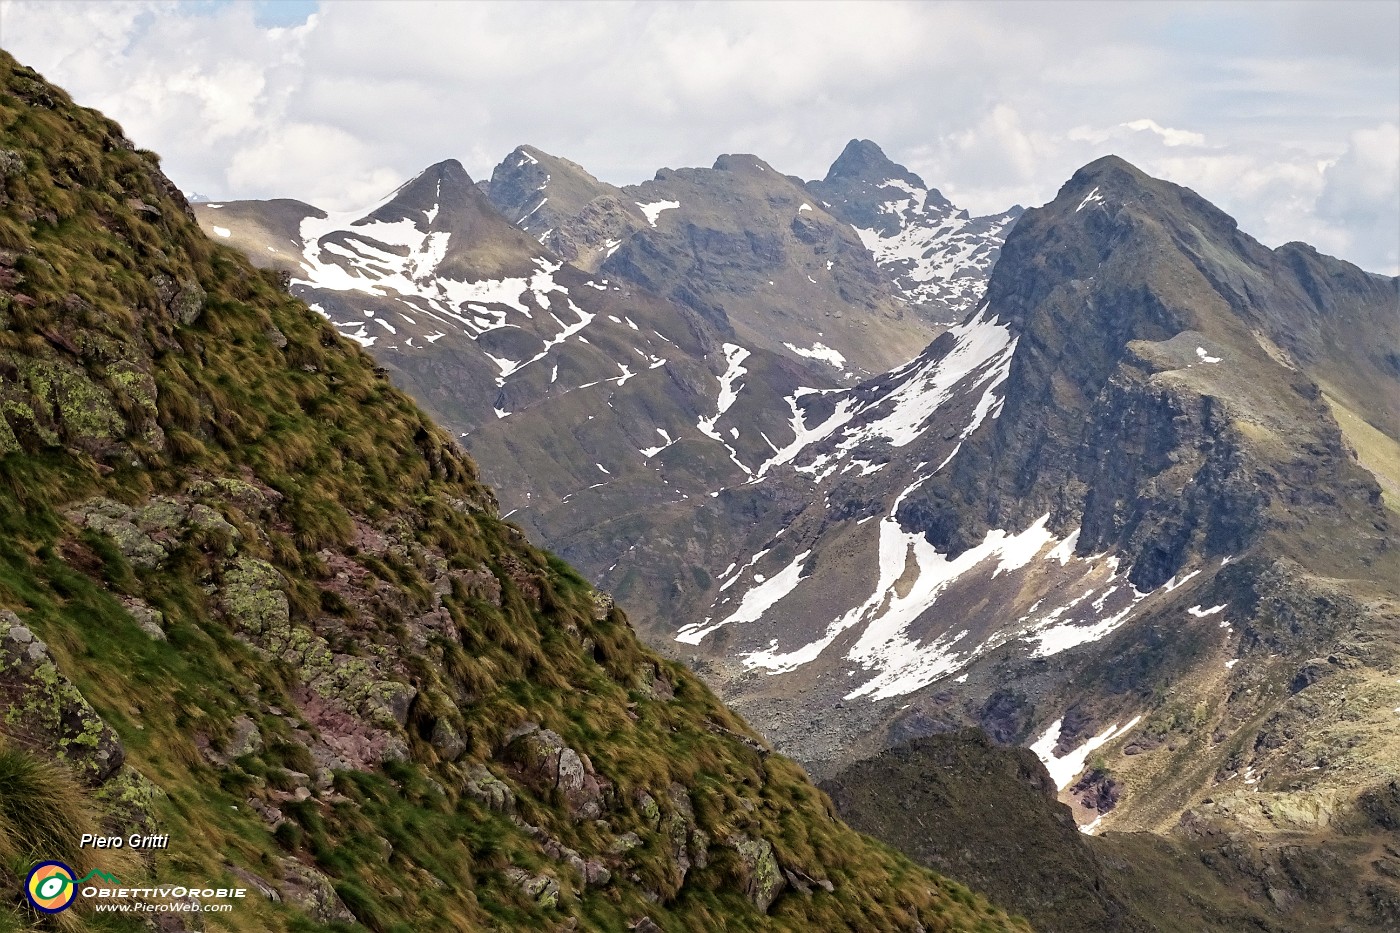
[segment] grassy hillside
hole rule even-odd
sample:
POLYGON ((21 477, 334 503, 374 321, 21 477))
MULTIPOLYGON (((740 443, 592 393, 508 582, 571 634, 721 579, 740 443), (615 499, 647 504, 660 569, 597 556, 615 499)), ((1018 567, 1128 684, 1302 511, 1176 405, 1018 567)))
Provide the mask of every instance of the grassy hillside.
POLYGON ((688 672, 645 651, 612 601, 502 520, 469 459, 373 366, 369 358, 238 255, 205 239, 152 153, 135 150, 118 128, 0 53, 0 653, 0 928, 140 928, 79 908, 43 921, 22 906, 21 881, 35 859, 66 856, 77 870, 103 866, 126 882, 190 880, 249 886, 256 896, 202 922, 209 929, 952 930, 1024 929, 983 900, 846 828, 797 766, 770 751, 688 672), (71 838, 87 822, 115 833, 168 832, 171 847, 152 856, 90 861, 71 838), (58 767, 63 777, 34 780, 35 769, 58 767))

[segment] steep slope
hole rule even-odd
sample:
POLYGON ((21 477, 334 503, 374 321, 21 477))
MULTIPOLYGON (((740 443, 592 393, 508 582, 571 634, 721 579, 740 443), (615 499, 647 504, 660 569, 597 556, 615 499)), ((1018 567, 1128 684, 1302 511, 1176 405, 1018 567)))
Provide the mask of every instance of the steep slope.
POLYGON ((822 784, 844 818, 920 861, 989 892, 1024 915, 1044 933, 1197 933, 1247 930, 1278 931, 1392 930, 1400 920, 1400 857, 1391 834, 1400 799, 1400 785, 1393 784, 1352 811, 1341 815, 1327 831, 1269 836, 1251 832, 1220 836, 1183 831, 1170 838, 1142 833, 1112 833, 1098 838, 1077 831, 1071 810, 1055 801, 1056 783, 1031 751, 996 747, 975 729, 910 741, 852 766, 822 784))
MULTIPOLYGON (((692 310, 619 279, 588 274, 564 262, 500 216, 455 161, 433 166, 371 208, 334 216, 295 201, 237 202, 196 205, 196 214, 211 236, 237 246, 255 261, 285 271, 291 290, 373 353, 401 385, 468 443, 490 480, 504 490, 504 511, 558 548, 604 521, 742 481, 753 464, 794 437, 786 397, 802 385, 836 386, 828 365, 788 354, 740 347, 692 310)), ((589 573, 599 573, 621 556, 606 542, 573 549, 589 573)))
POLYGON ((1400 343, 1396 282, 1293 246, 1269 251, 1199 197, 1109 157, 1079 171, 1048 206, 1027 212, 1010 234, 981 306, 911 363, 853 389, 795 394, 801 439, 755 470, 755 479, 706 502, 685 533, 663 543, 641 541, 604 581, 618 593, 656 607, 644 624, 657 640, 665 635, 780 745, 823 772, 901 739, 976 722, 1000 741, 1034 746, 1066 789, 1096 754, 1119 791, 1078 818, 1109 828, 1167 829, 1193 807, 1242 825, 1325 824, 1335 806, 1400 771, 1396 733, 1397 520, 1357 457, 1328 403, 1335 393, 1359 423, 1382 438, 1400 381, 1386 354, 1400 343), (1348 367, 1371 383, 1369 396, 1339 385, 1348 367))
POLYGON ((895 284, 896 295, 932 321, 947 324, 960 320, 979 302, 1008 231, 1023 211, 1018 205, 1000 214, 975 218, 951 204, 937 189, 929 188, 918 176, 892 161, 871 140, 852 140, 833 164, 824 179, 807 183, 807 187, 831 215, 853 227, 879 267, 895 284))
MULTIPOLYGON (((687 672, 644 651, 612 601, 501 520, 471 461, 352 344, 236 254, 207 240, 151 153, 134 150, 118 128, 0 53, 0 615, 0 782, 0 924, 10 929, 36 919, 15 906, 28 865, 53 856, 151 891, 149 882, 247 888, 251 896, 203 922, 226 929, 924 929, 1022 929, 963 888, 916 867, 844 827, 798 768, 769 749, 687 672), (94 826, 114 834, 169 834, 170 847, 120 861, 76 846, 75 833, 94 826)), ((449 164, 343 231, 318 235, 321 254, 374 252, 381 280, 410 275, 421 251, 493 274, 528 273, 487 252, 430 239, 464 227, 435 228, 427 191, 449 193, 457 173, 449 164)), ((145 917, 96 916, 83 899, 68 926, 144 930, 145 917)), ((314 274, 355 274, 327 257, 314 274)), ((160 929, 188 929, 179 913, 164 914, 160 929)))
POLYGON ((752 350, 764 349, 802 363, 819 362, 829 376, 848 382, 909 360, 940 328, 906 313, 854 230, 827 213, 798 180, 782 175, 753 155, 722 155, 711 168, 661 169, 653 180, 620 189, 600 183, 573 164, 528 147, 519 147, 497 166, 486 190, 500 212, 549 244, 560 234, 586 263, 601 261, 600 272, 668 297, 701 316, 728 341, 752 350))
POLYGON ((565 260, 587 271, 595 271, 621 241, 649 224, 647 213, 621 189, 599 181, 577 164, 530 146, 520 146, 495 167, 490 180, 479 186, 502 215, 565 260))

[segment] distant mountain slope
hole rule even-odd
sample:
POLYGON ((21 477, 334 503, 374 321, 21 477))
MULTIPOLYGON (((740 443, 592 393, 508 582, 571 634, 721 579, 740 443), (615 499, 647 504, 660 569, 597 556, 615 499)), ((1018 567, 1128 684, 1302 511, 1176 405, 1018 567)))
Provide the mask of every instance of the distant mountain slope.
POLYGON ((464 440, 503 495, 503 510, 596 576, 615 564, 634 542, 625 526, 654 539, 670 532, 649 522, 669 504, 688 502, 747 479, 761 462, 796 439, 791 398, 803 388, 830 389, 917 352, 934 331, 928 324, 890 312, 894 303, 855 234, 820 211, 796 182, 756 166, 689 171, 624 192, 596 181, 576 165, 523 146, 497 167, 489 184, 475 185, 455 161, 433 166, 375 205, 335 216, 297 201, 211 203, 194 208, 205 230, 262 264, 287 272, 291 289, 369 350, 414 396, 464 440), (629 246, 603 238, 603 256, 587 260, 596 230, 570 227, 566 212, 611 204, 621 196, 630 225, 629 246), (740 300, 738 326, 700 293, 740 300), (604 266, 591 273, 565 262, 526 230, 586 264, 604 266), (829 288, 816 288, 814 275, 799 275, 804 292, 791 293, 797 267, 820 273, 829 288), (849 302, 831 284, 849 279, 861 301, 849 302), (685 208, 659 208, 684 194, 685 208), (497 213, 497 206, 525 226, 519 229, 497 213))
POLYGON ((975 218, 951 204, 937 189, 929 188, 917 175, 890 161, 874 142, 852 139, 823 180, 808 182, 807 187, 832 215, 852 226, 873 256, 878 267, 894 282, 897 296, 933 321, 955 323, 979 302, 1008 231, 1023 212, 1019 205, 999 214, 975 218))
POLYGON ((830 374, 849 383, 854 375, 875 373, 909 360, 939 329, 906 313, 854 230, 827 214, 798 180, 784 176, 753 155, 723 155, 709 168, 661 169, 653 180, 621 189, 601 183, 573 164, 530 147, 519 147, 498 165, 485 189, 499 211, 547 243, 568 241, 567 251, 601 272, 666 296, 702 316, 732 343, 789 356, 801 363, 818 360, 831 367, 830 374))
POLYGON ((1142 833, 1113 833, 1097 838, 1077 831, 1070 809, 1055 801, 1056 784, 1031 751, 996 747, 981 734, 970 730, 913 740, 854 765, 822 784, 844 818, 920 861, 985 890, 1026 917, 1043 933, 1234 933, 1241 930, 1301 933, 1392 930, 1400 920, 1400 855, 1387 837, 1400 813, 1400 783, 1364 798, 1363 806, 1337 813, 1333 824, 1321 832, 1266 835, 1253 832, 1199 833, 1191 824, 1166 837, 1142 833))
POLYGON ((527 232, 561 258, 585 270, 595 271, 623 240, 650 223, 648 214, 621 189, 599 181, 577 164, 530 146, 520 146, 495 167, 491 179, 478 185, 505 218, 527 232))
MULTIPOLYGON (((406 286, 394 300, 340 305, 328 324, 235 253, 204 236, 152 153, 136 150, 117 127, 0 52, 0 701, 0 928, 147 929, 147 923, 76 908, 54 923, 29 912, 19 891, 35 861, 62 858, 78 871, 104 870, 131 889, 198 883, 250 892, 208 926, 244 930, 1025 930, 976 896, 847 829, 797 766, 773 752, 690 673, 645 651, 612 601, 501 518, 471 459, 347 339, 350 309, 423 339, 446 318, 472 331, 504 315, 533 341, 550 340, 542 293, 567 329, 553 267, 468 236, 494 216, 448 211, 480 196, 452 164, 418 179, 366 216, 344 222, 283 201, 261 217, 264 231, 297 229, 312 282, 417 282, 424 270, 524 278, 531 286, 446 307, 406 286), (170 848, 118 861, 77 843, 79 832, 169 834, 170 848)), ((187 914, 154 913, 163 931, 204 928, 187 914)))
POLYGON ((1400 345, 1397 282, 1293 246, 1268 251, 1199 197, 1108 157, 1078 171, 1049 206, 1026 212, 1009 236, 981 306, 909 364, 853 388, 795 394, 800 439, 759 466, 752 480, 690 510, 685 533, 662 543, 641 541, 603 581, 619 593, 657 608, 645 622, 654 639, 664 634, 777 742, 823 771, 908 737, 975 722, 1001 741, 1034 746, 1064 783, 1101 754, 1122 791, 1113 810, 1079 810, 1080 820, 1114 828, 1162 829, 1208 799, 1245 825, 1286 824, 1279 801, 1344 799, 1400 770, 1400 746, 1395 742, 1397 580, 1396 517, 1355 452, 1381 443, 1400 374, 1388 368, 1388 348, 1400 345), (1369 396, 1342 386, 1370 381, 1369 396))

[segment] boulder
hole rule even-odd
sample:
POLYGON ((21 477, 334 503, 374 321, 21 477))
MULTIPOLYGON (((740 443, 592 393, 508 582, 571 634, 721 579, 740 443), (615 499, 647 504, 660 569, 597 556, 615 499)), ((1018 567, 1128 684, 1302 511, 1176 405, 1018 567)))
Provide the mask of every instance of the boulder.
POLYGON ((125 760, 124 748, 115 732, 106 725, 72 682, 61 673, 46 644, 31 632, 14 613, 0 610, 0 731, 19 738, 29 748, 41 749, 69 764, 88 785, 102 785, 120 770, 125 760))
POLYGON ((588 758, 567 745, 557 733, 535 726, 514 738, 505 749, 505 759, 517 768, 522 782, 541 795, 557 790, 563 798, 570 814, 576 820, 599 819, 603 812, 603 782, 598 779, 588 758))
POLYGON ((759 911, 766 913, 787 884, 784 875, 771 845, 767 840, 741 834, 730 838, 729 844, 738 854, 740 862, 740 881, 746 896, 759 911))
POLYGON ((524 869, 512 866, 504 871, 508 881, 515 885, 538 906, 546 909, 556 907, 559 901, 560 889, 557 880, 546 874, 534 874, 524 869))
POLYGON ((463 792, 474 801, 492 811, 507 814, 513 813, 515 809, 515 797, 512 790, 482 764, 476 763, 468 771, 466 781, 463 786, 463 792))
POLYGON ((317 870, 288 856, 280 861, 283 875, 280 890, 283 901, 305 912, 320 924, 342 923, 353 924, 358 921, 338 895, 330 879, 317 870))

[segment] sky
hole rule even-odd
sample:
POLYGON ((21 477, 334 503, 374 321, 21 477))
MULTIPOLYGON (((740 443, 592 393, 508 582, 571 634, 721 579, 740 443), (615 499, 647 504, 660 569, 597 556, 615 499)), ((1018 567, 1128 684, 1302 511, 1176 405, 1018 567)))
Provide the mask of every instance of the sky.
POLYGON ((606 182, 635 184, 663 167, 708 166, 723 152, 751 152, 787 174, 820 178, 850 138, 869 138, 959 205, 979 214, 1045 203, 1079 166, 1111 151, 1155 175, 1191 187, 1236 217, 1245 231, 1271 246, 1298 239, 1378 273, 1400 274, 1400 2, 956 3, 379 2, 334 0, 156 2, 0 0, 0 46, 120 123, 138 145, 161 153, 165 170, 183 189, 220 199, 294 197, 334 211, 368 205, 431 163, 454 157, 479 179, 523 142, 577 162, 606 182))

